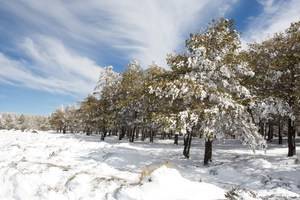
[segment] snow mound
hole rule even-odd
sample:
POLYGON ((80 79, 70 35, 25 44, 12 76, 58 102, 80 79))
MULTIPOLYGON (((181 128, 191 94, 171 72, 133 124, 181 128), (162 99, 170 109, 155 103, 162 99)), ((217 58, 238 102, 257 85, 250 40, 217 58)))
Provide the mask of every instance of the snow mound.
POLYGON ((268 161, 264 159, 259 158, 261 159, 256 159, 251 161, 251 163, 253 166, 257 166, 261 168, 266 168, 264 169, 272 168, 272 163, 271 163, 268 161))
POLYGON ((118 199, 127 200, 164 200, 168 199, 177 200, 208 200, 223 199, 226 197, 224 195, 225 191, 218 187, 208 183, 191 181, 182 177, 180 173, 175 169, 170 168, 163 166, 154 171, 145 179, 143 181, 141 185, 136 185, 122 188, 119 192, 118 199))

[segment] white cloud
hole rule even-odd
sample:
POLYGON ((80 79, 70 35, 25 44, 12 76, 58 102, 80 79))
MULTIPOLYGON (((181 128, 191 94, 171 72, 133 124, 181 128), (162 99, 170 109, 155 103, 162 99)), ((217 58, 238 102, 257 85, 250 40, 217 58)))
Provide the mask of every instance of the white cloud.
POLYGON ((6 1, 3 3, 6 9, 23 19, 30 28, 43 34, 47 33, 54 37, 58 37, 67 44, 74 47, 97 48, 95 49, 104 53, 107 47, 111 48, 115 51, 127 55, 127 59, 139 59, 143 65, 148 65, 155 61, 160 64, 165 64, 165 57, 167 53, 171 53, 179 47, 185 39, 187 33, 196 29, 201 24, 205 24, 213 18, 223 16, 237 0, 134 0, 99 0, 71 1, 67 2, 60 0, 45 1, 35 0, 16 1, 6 1))
POLYGON ((263 13, 253 19, 252 19, 243 37, 244 42, 259 42, 267 38, 272 36, 274 33, 283 31, 290 26, 291 22, 295 22, 300 20, 300 0, 257 0, 263 7, 263 13))
POLYGON ((26 61, 22 60, 15 60, 1 53, 0 54, 0 81, 16 85, 52 92, 64 93, 76 95, 85 95, 92 90, 102 69, 90 59, 78 55, 65 47, 60 41, 44 36, 38 36, 37 39, 26 38, 20 46, 22 51, 26 53, 26 61))
POLYGON ((0 52, 0 81, 4 84, 12 84, 46 91, 82 95, 87 94, 95 85, 99 74, 102 69, 94 60, 100 61, 106 58, 106 63, 110 64, 107 60, 112 54, 119 59, 118 55, 126 56, 122 60, 138 59, 146 67, 154 61, 164 66, 166 54, 174 52, 183 44, 189 32, 200 30, 202 24, 206 26, 210 20, 224 15, 238 0, 120 0, 97 0, 73 1, 53 0, 49 1, 31 0, 19 0, 15 1, 3 1, 0 7, 14 18, 16 25, 12 30, 7 30, 13 34, 13 40, 18 42, 15 47, 17 54, 21 54, 22 60, 10 57, 6 54, 0 52))

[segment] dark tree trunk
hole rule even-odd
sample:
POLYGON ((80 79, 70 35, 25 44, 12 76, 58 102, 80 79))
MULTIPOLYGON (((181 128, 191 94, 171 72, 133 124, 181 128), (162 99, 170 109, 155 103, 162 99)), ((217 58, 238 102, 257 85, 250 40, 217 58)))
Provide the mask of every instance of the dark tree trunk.
POLYGON ((205 141, 205 145, 204 160, 204 165, 208 165, 210 161, 211 163, 212 159, 212 142, 211 140, 207 140, 205 141))
POLYGON ((184 135, 184 146, 183 155, 186 157, 184 158, 189 158, 190 156, 190 150, 192 138, 192 134, 190 132, 186 132, 188 133, 184 135))
POLYGON ((264 136, 264 124, 261 120, 259 123, 259 131, 262 136, 264 136))
POLYGON ((143 127, 141 135, 141 141, 144 141, 145 139, 145 129, 143 127))
POLYGON ((296 154, 295 136, 295 129, 293 125, 292 119, 288 119, 288 156, 290 157, 296 154))
POLYGON ((128 130, 128 136, 129 142, 132 142, 132 136, 133 132, 131 128, 128 130))
POLYGON ((139 137, 139 128, 136 128, 136 132, 135 130, 136 134, 135 132, 135 138, 138 139, 139 137))
POLYGON ((101 133, 101 141, 104 141, 107 133, 106 129, 104 128, 102 132, 101 133))
POLYGON ((136 127, 132 128, 134 129, 131 129, 130 139, 129 140, 130 142, 134 142, 135 136, 136 127))
POLYGON ((267 139, 267 127, 268 129, 267 123, 264 123, 264 139, 267 139))
POLYGON ((174 137, 174 144, 178 145, 178 134, 175 134, 174 137))
POLYGON ((122 126, 121 131, 119 134, 119 140, 122 140, 124 137, 126 132, 124 126, 123 128, 122 126))
POLYGON ((188 140, 188 134, 185 134, 183 137, 183 143, 184 147, 183 152, 184 157, 186 157, 187 146, 188 140))
POLYGON ((282 138, 281 125, 281 119, 279 119, 278 124, 278 144, 282 144, 283 143, 282 138))
POLYGON ((151 128, 150 133, 150 143, 153 143, 154 137, 154 132, 151 128))
POLYGON ((273 126, 271 122, 268 123, 269 127, 268 130, 267 141, 271 142, 273 138, 273 126))
POLYGON ((87 136, 91 135, 90 134, 90 130, 91 129, 87 128, 86 133, 87 136))
POLYGON ((160 134, 162 134, 161 137, 161 139, 165 139, 166 135, 166 133, 164 131, 160 134))

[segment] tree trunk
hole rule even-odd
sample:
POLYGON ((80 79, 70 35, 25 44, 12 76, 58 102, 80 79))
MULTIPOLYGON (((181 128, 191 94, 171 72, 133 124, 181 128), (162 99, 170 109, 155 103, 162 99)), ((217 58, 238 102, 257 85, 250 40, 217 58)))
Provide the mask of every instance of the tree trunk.
POLYGON ((292 119, 288 119, 288 156, 290 157, 296 154, 295 136, 295 129, 293 125, 292 119))
POLYGON ((273 138, 273 126, 271 122, 269 121, 268 125, 269 125, 268 133, 267 138, 268 136, 267 141, 271 142, 273 138))
POLYGON ((130 139, 129 140, 130 142, 134 142, 135 137, 136 127, 132 128, 134 129, 131 129, 130 139))
POLYGON ((87 128, 86 133, 87 136, 91 135, 90 134, 90 130, 91 129, 87 128))
POLYGON ((174 144, 178 145, 178 134, 175 134, 174 137, 174 144))
POLYGON ((150 143, 154 143, 153 142, 154 138, 153 140, 154 134, 154 132, 151 128, 150 133, 150 143))
POLYGON ((184 140, 184 146, 183 155, 186 157, 184 158, 189 158, 190 156, 190 150, 192 138, 192 134, 189 132, 188 131, 186 135, 185 133, 184 140))
POLYGON ((163 139, 164 140, 166 136, 166 132, 165 134, 164 130, 161 134, 161 139, 163 139))
POLYGON ((136 128, 136 132, 135 130, 136 134, 135 132, 135 138, 138 139, 139 137, 139 128, 136 128))
POLYGON ((122 127, 120 132, 119 135, 119 140, 122 140, 124 137, 126 133, 125 129, 126 128, 122 127))
POLYGON ((259 131, 262 137, 263 135, 264 137, 264 124, 261 120, 259 123, 259 131))
POLYGON ((267 123, 264 123, 264 139, 267 139, 267 127, 268 129, 267 123))
POLYGON ((143 127, 141 135, 141 141, 144 141, 145 139, 145 129, 143 127))
POLYGON ((278 144, 282 144, 283 143, 282 138, 281 125, 281 119, 279 119, 278 124, 278 144))
POLYGON ((106 129, 104 128, 102 132, 101 133, 101 141, 104 141, 107 133, 106 129))
POLYGON ((211 140, 207 140, 205 141, 205 145, 204 160, 204 165, 208 165, 210 161, 211 163, 212 159, 212 142, 211 140))

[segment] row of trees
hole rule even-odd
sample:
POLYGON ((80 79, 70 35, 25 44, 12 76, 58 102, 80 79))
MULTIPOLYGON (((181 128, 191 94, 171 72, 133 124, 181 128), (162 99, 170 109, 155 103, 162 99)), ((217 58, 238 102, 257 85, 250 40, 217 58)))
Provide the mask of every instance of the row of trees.
POLYGON ((107 67, 100 77, 95 92, 82 101, 79 106, 68 107, 64 110, 56 110, 49 119, 53 127, 59 131, 84 132, 88 135, 94 133, 100 134, 103 141, 107 135, 117 135, 121 141, 126 136, 131 143, 139 137, 143 140, 149 138, 152 143, 155 136, 174 138, 174 143, 178 144, 178 135, 183 135, 184 150, 183 155, 189 159, 192 138, 197 136, 205 138, 204 164, 208 164, 212 158, 212 141, 217 138, 232 137, 239 138, 253 149, 266 146, 264 137, 272 141, 275 126, 282 139, 282 130, 287 129, 289 149, 288 155, 293 156, 296 152, 295 138, 296 132, 295 120, 299 109, 300 89, 300 23, 294 23, 285 31, 261 43, 250 44, 248 50, 241 50, 240 38, 231 20, 221 19, 212 22, 204 32, 192 34, 186 42, 186 52, 182 53, 169 55, 167 59, 168 69, 153 64, 144 71, 137 61, 132 61, 121 75, 113 71, 112 67, 107 67))
POLYGON ((261 114, 259 121, 262 134, 264 133, 264 126, 268 123, 268 138, 271 139, 273 134, 272 128, 275 123, 278 123, 279 137, 279 143, 281 143, 281 127, 284 122, 287 122, 288 136, 288 143, 289 147, 288 156, 292 156, 296 154, 296 145, 295 141, 296 133, 296 124, 297 116, 299 116, 300 94, 300 21, 292 24, 285 32, 275 34, 274 37, 262 42, 262 43, 251 44, 249 49, 245 54, 245 58, 251 67, 255 74, 255 76, 252 81, 252 92, 258 97, 263 100, 259 102, 260 104, 264 103, 268 106, 259 105, 261 114))
POLYGON ((44 116, 36 116, 19 114, 9 113, 0 113, 0 129, 6 129, 8 130, 13 129, 25 131, 26 130, 50 130, 51 126, 50 128, 49 118, 44 116))

